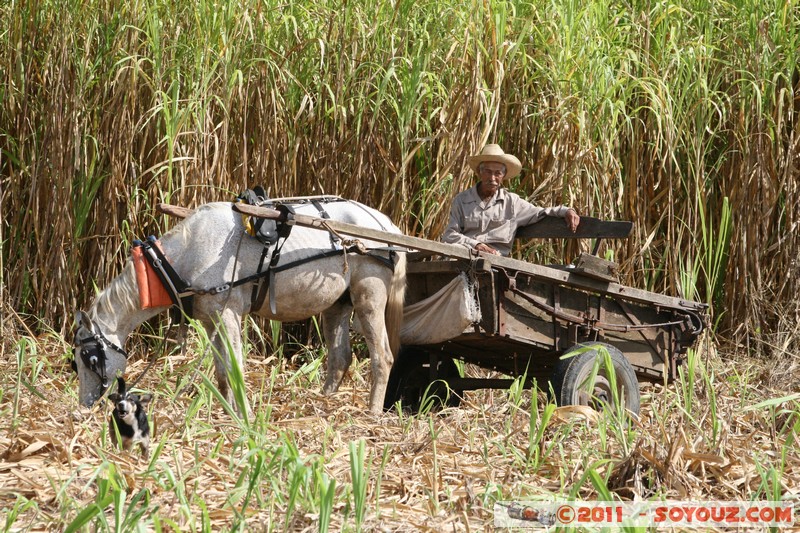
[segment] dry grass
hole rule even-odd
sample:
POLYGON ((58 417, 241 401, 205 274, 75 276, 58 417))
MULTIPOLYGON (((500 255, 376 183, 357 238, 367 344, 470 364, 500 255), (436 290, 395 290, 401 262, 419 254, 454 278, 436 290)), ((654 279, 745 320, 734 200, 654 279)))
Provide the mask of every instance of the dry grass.
MULTIPOLYGON (((112 486, 120 499, 106 502, 105 518, 93 517, 94 529, 114 528, 116 508, 122 517, 141 510, 136 522, 146 529, 225 531, 243 525, 249 530, 317 531, 325 480, 336 480, 330 517, 330 530, 445 531, 492 530, 494 501, 507 499, 542 500, 568 496, 597 500, 605 489, 621 499, 646 498, 745 500, 800 499, 800 398, 795 392, 800 369, 797 359, 783 361, 780 370, 737 356, 737 365, 725 364, 711 351, 698 360, 692 386, 645 387, 641 420, 628 428, 613 417, 570 407, 557 408, 542 428, 544 396, 539 395, 534 409, 528 391, 517 397, 504 391, 469 392, 461 406, 437 414, 369 416, 366 411, 365 361, 358 363, 336 397, 321 396, 318 373, 303 374, 292 363, 251 355, 245 374, 252 410, 249 426, 225 414, 200 376, 211 363, 175 354, 161 361, 140 385, 157 396, 151 412, 155 435, 151 460, 111 448, 106 430, 108 408, 76 409, 76 379, 64 361, 65 345, 43 337, 27 347, 22 370, 17 365, 17 344, 6 340, 1 361, 0 502, 13 530, 40 531, 62 530, 112 486), (352 453, 364 440, 362 497, 365 502, 362 521, 356 522, 352 453), (264 460, 259 474, 254 456, 264 460), (588 475, 598 473, 601 486, 588 475), (297 497, 288 503, 293 486, 297 497), (33 379, 32 390, 23 385, 33 379)), ((146 365, 141 358, 129 369, 134 376, 146 365)))

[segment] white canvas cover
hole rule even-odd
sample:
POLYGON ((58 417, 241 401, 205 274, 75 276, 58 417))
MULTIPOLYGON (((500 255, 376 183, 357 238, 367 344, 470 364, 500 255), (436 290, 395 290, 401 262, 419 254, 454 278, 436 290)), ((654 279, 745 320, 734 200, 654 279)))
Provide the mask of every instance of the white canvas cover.
POLYGON ((473 324, 479 322, 481 318, 480 308, 477 300, 475 285, 470 282, 466 274, 462 273, 436 293, 426 299, 409 306, 405 307, 403 324, 400 335, 402 344, 407 345, 431 344, 445 341, 461 334, 473 324))

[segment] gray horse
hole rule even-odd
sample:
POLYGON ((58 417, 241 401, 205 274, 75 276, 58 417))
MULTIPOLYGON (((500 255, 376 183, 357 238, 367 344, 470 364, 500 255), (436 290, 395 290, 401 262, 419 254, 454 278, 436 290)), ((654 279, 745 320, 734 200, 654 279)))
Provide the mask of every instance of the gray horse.
MULTIPOLYGON (((386 250, 384 244, 362 241, 371 254, 345 253, 337 236, 319 230, 296 226, 286 240, 270 284, 270 295, 259 309, 250 309, 254 281, 213 293, 232 281, 245 278, 257 272, 263 249, 262 244, 246 233, 241 215, 232 210, 232 203, 210 203, 202 206, 160 239, 163 250, 175 270, 195 291, 192 314, 210 331, 219 390, 230 401, 234 400, 228 381, 231 354, 242 365, 241 318, 248 312, 279 321, 295 321, 321 314, 325 341, 328 349, 327 372, 323 392, 330 395, 337 391, 352 360, 349 332, 351 315, 355 312, 371 358, 371 388, 369 406, 372 413, 381 413, 389 374, 398 348, 405 287, 405 254, 386 250)), ((79 400, 89 407, 104 394, 109 383, 126 370, 125 339, 138 325, 168 308, 141 309, 133 262, 129 260, 121 273, 96 298, 88 312, 77 312, 78 329, 75 336, 75 366, 79 380, 79 400)), ((324 210, 331 219, 400 234, 399 229, 383 214, 359 203, 340 199, 324 203, 324 210)), ((296 208, 298 213, 319 215, 319 206, 304 202, 296 208)))

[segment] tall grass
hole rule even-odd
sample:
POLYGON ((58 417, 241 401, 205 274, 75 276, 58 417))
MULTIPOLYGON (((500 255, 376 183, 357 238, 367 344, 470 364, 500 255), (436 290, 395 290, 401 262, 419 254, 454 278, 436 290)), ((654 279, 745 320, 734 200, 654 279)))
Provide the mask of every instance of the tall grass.
POLYGON ((541 204, 569 203, 592 215, 635 220, 635 237, 616 245, 626 282, 677 295, 683 265, 713 265, 714 284, 702 283, 697 297, 727 311, 721 327, 754 345, 754 334, 775 332, 798 290, 798 231, 798 64, 800 8, 796 1, 577 2, 467 0, 452 4, 432 1, 276 3, 271 1, 173 2, 142 0, 124 4, 93 1, 62 5, 52 2, 7 2, 0 6, 0 192, 2 203, 3 304, 65 329, 73 308, 87 304, 93 280, 101 285, 118 271, 130 238, 163 231, 171 223, 153 215, 155 201, 188 205, 224 198, 259 182, 276 195, 331 193, 355 198, 383 210, 410 232, 435 239, 446 224, 449 197, 473 182, 465 159, 487 141, 496 141, 522 158, 526 173, 512 187, 541 204), (734 228, 727 243, 698 245, 698 235, 722 226, 734 228), (722 207, 728 197, 730 219, 722 207))

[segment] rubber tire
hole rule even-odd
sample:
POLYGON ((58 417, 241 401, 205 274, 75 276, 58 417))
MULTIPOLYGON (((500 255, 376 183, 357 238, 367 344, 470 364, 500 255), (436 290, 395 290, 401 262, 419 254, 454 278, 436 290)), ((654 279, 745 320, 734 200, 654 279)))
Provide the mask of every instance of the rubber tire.
MULTIPOLYGON (((577 355, 560 360, 556 368, 552 382, 558 405, 587 405, 596 409, 600 407, 594 399, 580 388, 581 383, 589 377, 597 357, 601 357, 600 349, 605 348, 610 355, 616 376, 618 393, 624 398, 625 408, 637 416, 640 408, 640 396, 638 380, 632 366, 619 349, 606 343, 595 342, 576 345, 567 351, 565 355, 580 350, 589 349, 577 355)), ((613 397, 607 375, 607 371, 601 360, 600 366, 593 389, 593 395, 602 401, 613 403, 613 397)))
POLYGON ((449 358, 440 358, 438 370, 438 378, 432 383, 430 378, 429 353, 425 350, 412 346, 402 346, 392 368, 384 401, 384 410, 391 410, 399 400, 402 406, 415 413, 419 412, 426 389, 434 401, 433 410, 438 410, 445 407, 457 407, 461 402, 460 391, 449 390, 442 381, 447 381, 448 377, 458 376, 458 370, 454 361, 449 358))

